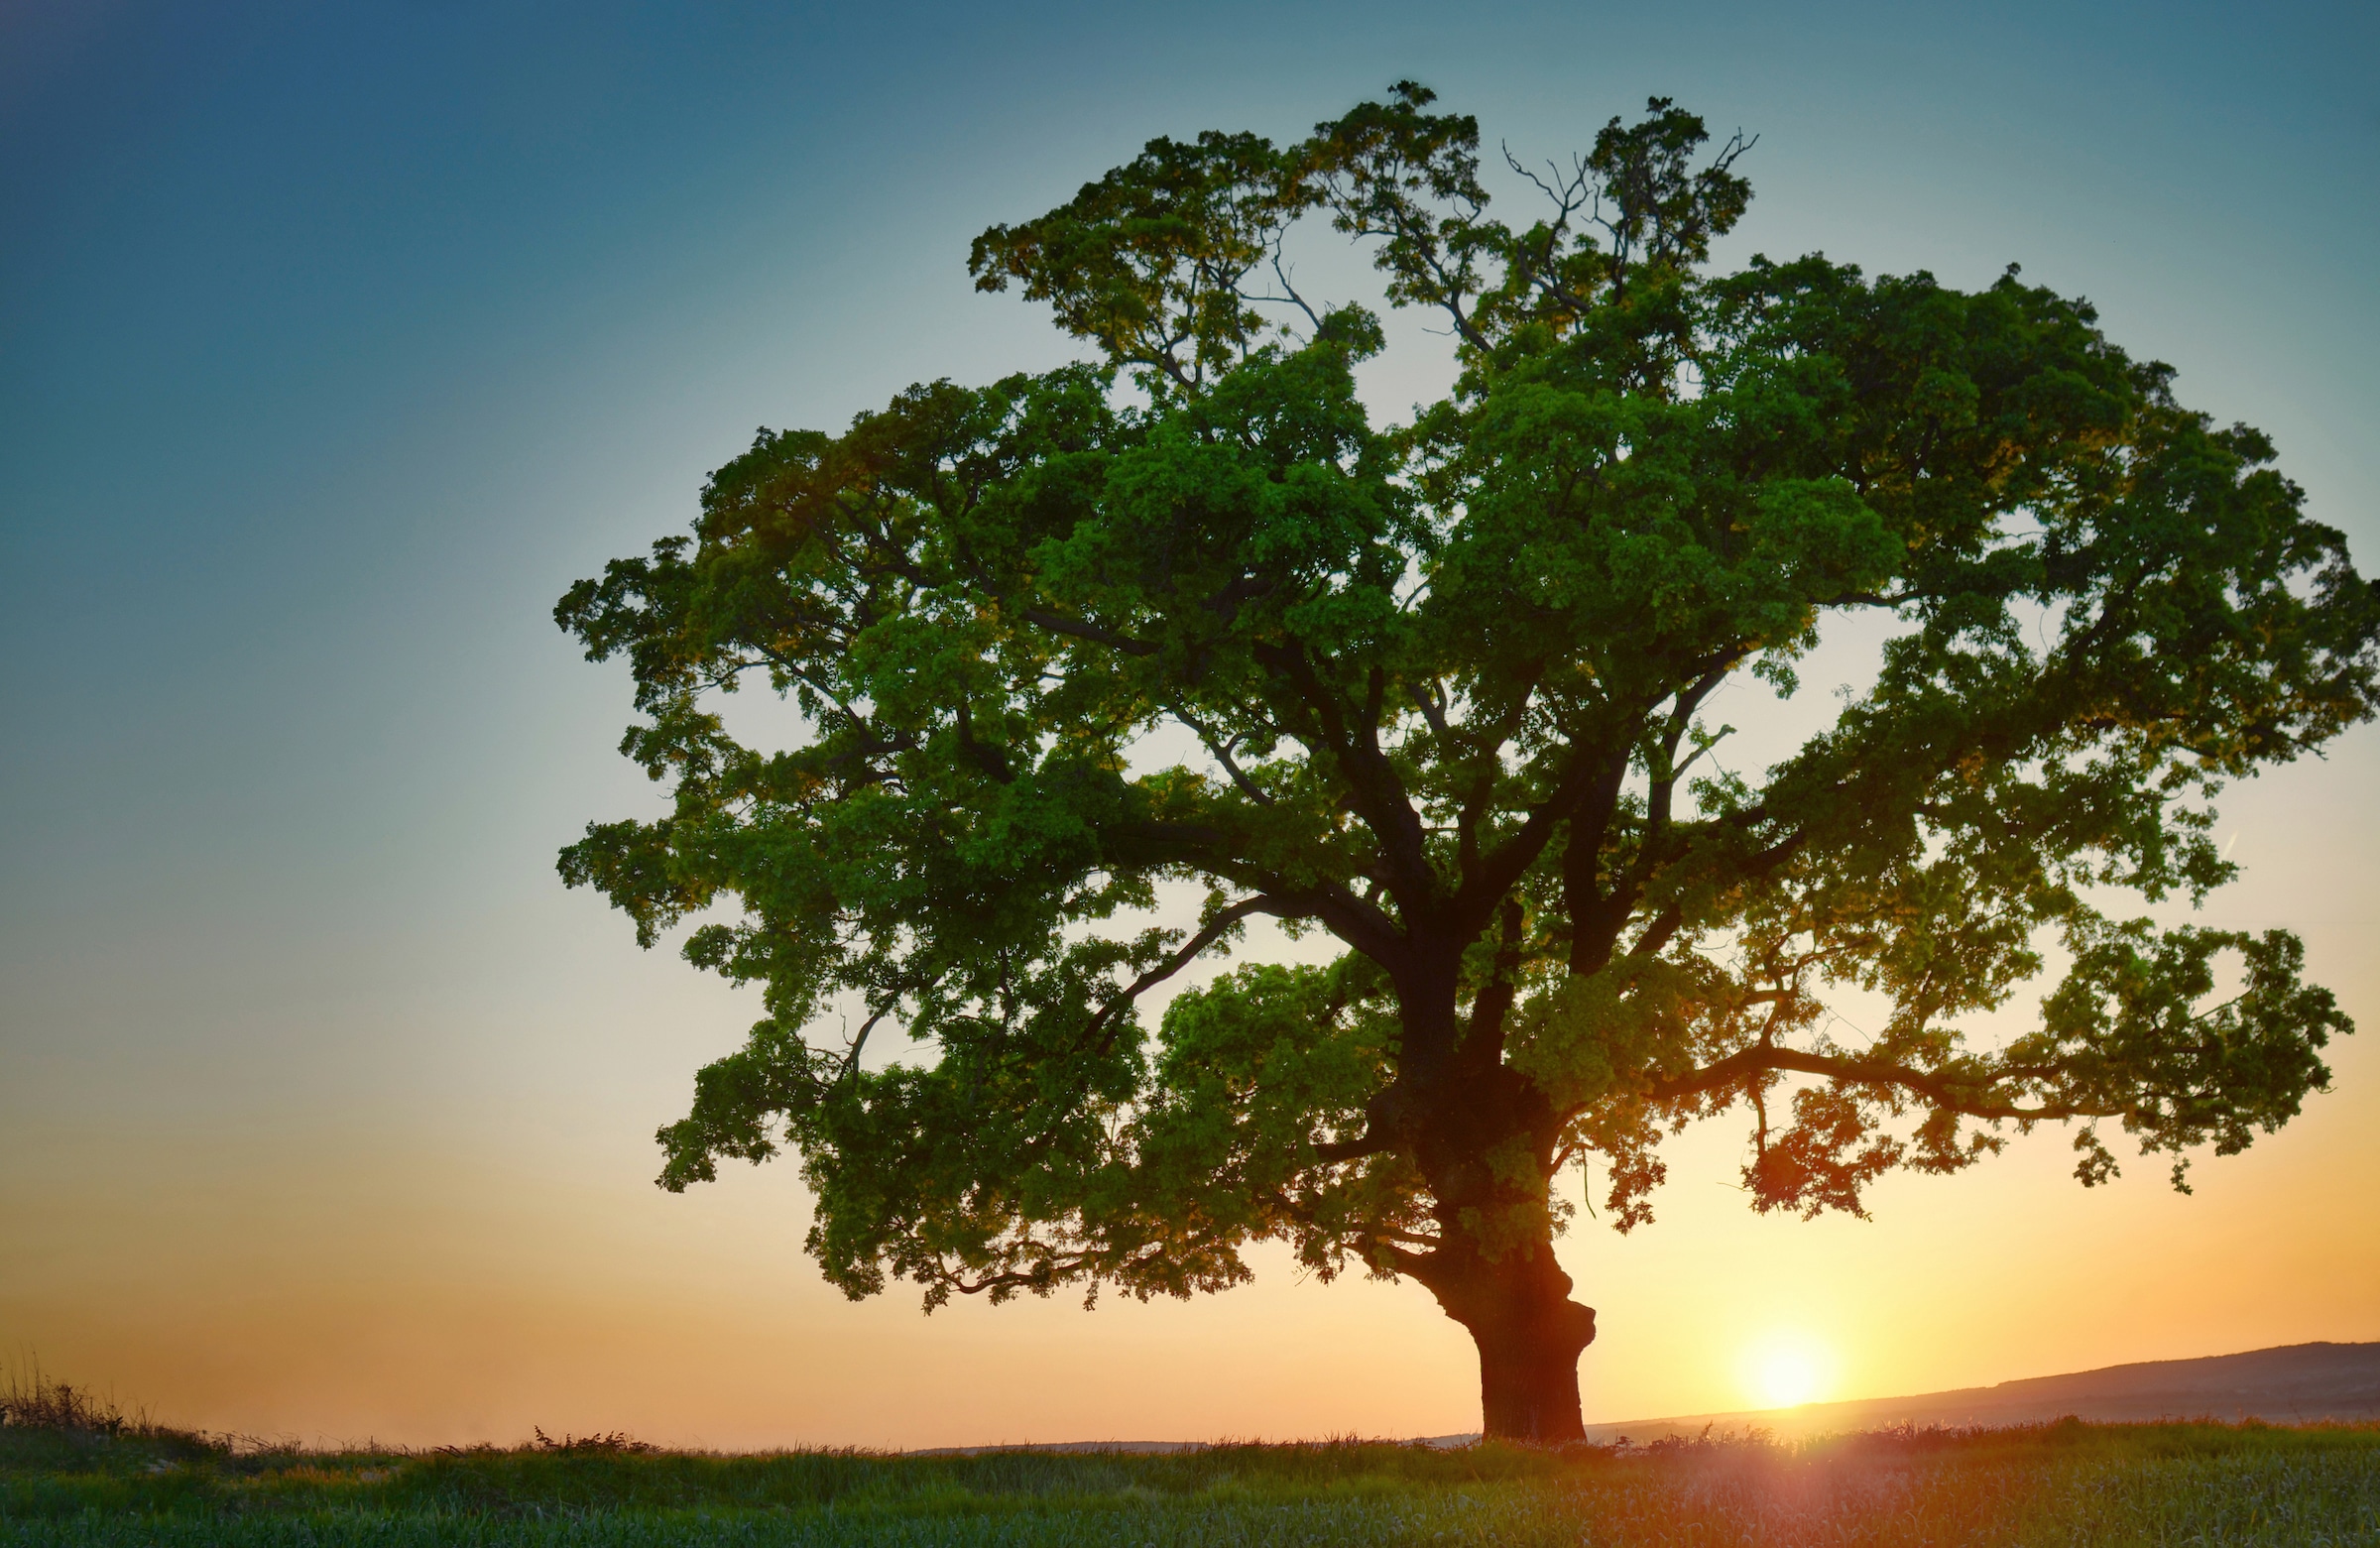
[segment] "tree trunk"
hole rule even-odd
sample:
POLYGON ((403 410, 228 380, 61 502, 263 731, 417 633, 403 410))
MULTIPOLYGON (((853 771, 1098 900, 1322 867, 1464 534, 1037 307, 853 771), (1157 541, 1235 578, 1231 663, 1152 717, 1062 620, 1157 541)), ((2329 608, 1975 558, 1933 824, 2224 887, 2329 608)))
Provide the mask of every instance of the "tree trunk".
POLYGON ((1429 1286, 1445 1310, 1471 1332, 1479 1352, 1484 1433, 1490 1438, 1547 1446, 1584 1440, 1578 1369, 1579 1357, 1596 1336, 1596 1312, 1568 1298, 1573 1281, 1554 1258, 1550 1242, 1512 1250, 1492 1262, 1467 1252, 1460 1266, 1442 1261, 1429 1286))
POLYGON ((1578 1369, 1581 1354, 1594 1337, 1594 1311, 1565 1299, 1552 1309, 1557 1315, 1514 1324, 1472 1328, 1480 1358, 1484 1433, 1490 1438, 1546 1445, 1583 1441, 1584 1435, 1578 1369))
POLYGON ((1480 1358, 1484 1433, 1490 1438, 1542 1446, 1584 1441, 1578 1359, 1596 1335, 1596 1313, 1568 1298, 1573 1282, 1555 1258, 1547 1197, 1559 1121, 1541 1091, 1525 1076, 1501 1063, 1501 1023, 1510 996, 1481 995, 1466 1033, 1457 1028, 1453 991, 1458 953, 1448 953, 1442 993, 1432 998, 1416 982, 1398 981, 1404 1058, 1396 1081, 1370 1105, 1370 1130, 1406 1138, 1433 1194, 1438 1244, 1428 1254, 1398 1251, 1393 1260, 1432 1291, 1444 1310, 1472 1333, 1480 1358))

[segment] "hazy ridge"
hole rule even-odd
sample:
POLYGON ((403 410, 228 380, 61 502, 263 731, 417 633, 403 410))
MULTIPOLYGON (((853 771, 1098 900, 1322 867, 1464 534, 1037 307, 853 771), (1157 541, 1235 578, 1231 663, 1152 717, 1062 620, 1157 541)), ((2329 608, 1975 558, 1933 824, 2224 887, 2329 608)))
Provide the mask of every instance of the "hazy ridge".
POLYGON ((2347 1344, 2320 1342, 2196 1359, 2138 1363, 1932 1393, 1809 1404, 1787 1409, 1712 1413, 1588 1425, 1591 1441, 1649 1440, 1672 1434, 1765 1428, 1781 1436, 1868 1430, 1895 1425, 1999 1426, 2047 1421, 2070 1415, 2101 1423, 2205 1418, 2234 1422, 2251 1418, 2276 1423, 2380 1420, 2380 1343, 2347 1344))

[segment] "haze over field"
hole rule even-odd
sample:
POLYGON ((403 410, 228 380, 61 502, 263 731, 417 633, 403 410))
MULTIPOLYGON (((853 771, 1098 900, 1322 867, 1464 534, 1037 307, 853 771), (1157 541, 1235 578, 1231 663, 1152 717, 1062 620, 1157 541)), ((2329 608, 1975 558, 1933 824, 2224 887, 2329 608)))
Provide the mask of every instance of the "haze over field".
MULTIPOLYGON (((2380 26, 2364 8, 2031 10, 1981 19, 1888 8, 1658 17, 1644 9, 1501 6, 1452 26, 1425 8, 1173 11, 772 10, 406 6, 336 19, 291 9, 30 5, 0 21, 0 625, 8 721, 0 881, 0 1348, 209 1427, 432 1443, 616 1427, 671 1443, 935 1445, 1101 1436, 1445 1434, 1476 1422, 1473 1351, 1417 1285, 1304 1283, 1276 1256, 1255 1286, 1186 1304, 959 1304, 923 1320, 908 1289, 849 1305, 800 1256, 804 1195, 789 1163, 665 1197, 650 1135, 757 1012, 553 878, 554 847, 654 797, 612 749, 627 713, 624 673, 585 665, 547 618, 564 585, 690 516, 701 479, 766 424, 836 427, 913 379, 975 379, 1068 357, 1038 307, 971 292, 962 261, 978 228, 1036 213, 1154 136, 1239 124, 1284 138, 1410 73, 1525 156, 1563 156, 1655 91, 1763 139, 1743 165, 1757 195, 1726 256, 1809 251, 1980 287, 2002 268, 2097 301, 2112 337, 2179 367, 2183 401, 2260 426, 2367 570, 2380 561, 2373 250, 2380 131, 2368 90, 2380 26)), ((2212 926, 2292 929, 2365 1034, 2331 1051, 2337 1090, 2242 1157, 2202 1162, 2185 1199, 2148 1163, 2085 1193, 2056 1131, 1958 1178, 1887 1180, 1869 1222, 1755 1218, 1736 1189, 1739 1133, 1719 1126, 1675 1143, 1655 1225, 1623 1241, 1581 1213, 1563 1254, 1603 1329, 1584 1366, 1589 1420, 1910 1391, 2271 1345, 2380 1339, 2380 977, 2367 948, 2380 913, 2380 737, 2369 727, 2224 798, 2221 841, 2247 874, 2202 912, 2212 926)), ((1778 753, 1801 720, 1751 699, 1715 707, 1747 765, 1778 753)), ((1804 673, 1808 700, 1860 675, 1865 642, 1842 639, 1804 673)), ((1375 372, 1364 386, 1384 418, 1442 384, 1375 372)), ((1317 246, 1307 272, 1355 291, 1361 264, 1317 246)))

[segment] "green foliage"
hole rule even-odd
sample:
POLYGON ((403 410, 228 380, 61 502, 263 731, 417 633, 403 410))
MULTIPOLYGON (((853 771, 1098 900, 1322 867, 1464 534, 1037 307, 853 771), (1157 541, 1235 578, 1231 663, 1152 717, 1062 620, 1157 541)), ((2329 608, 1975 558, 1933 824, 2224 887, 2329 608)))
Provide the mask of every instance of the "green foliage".
POLYGON ((2232 874, 2209 838, 2220 785, 2316 748, 2373 710, 2380 602, 2251 429, 2217 427, 2102 335, 2090 306, 2006 276, 1974 294, 1809 257, 1712 273, 1709 250, 1747 207, 1739 138, 1701 162, 1703 123, 1665 101, 1530 182, 1546 211, 1524 228, 1489 219, 1475 125, 1408 83, 1284 149, 1245 134, 1159 142, 1056 210, 977 239, 978 283, 1044 301, 1098 361, 977 388, 917 386, 840 433, 766 431, 709 482, 696 528, 570 589, 556 613, 593 658, 626 657, 643 717, 623 745, 671 794, 666 817, 593 825, 561 867, 630 913, 645 944, 688 920, 687 959, 764 992, 749 1045, 701 1072, 689 1116, 661 1132, 671 1189, 792 1146, 819 1201, 809 1249, 854 1296, 907 1276, 928 1298, 1085 1285, 1180 1295, 1245 1278, 1248 1243, 1282 1238, 1322 1274, 1350 1263, 1443 1285, 1546 1242, 1558 1169, 1596 1156, 1619 1228, 1645 1220, 1663 1134, 1741 1104, 1752 1116, 1746 1182, 1759 1209, 1851 1210, 1887 1168, 1958 1169, 2039 1122, 2078 1122, 2084 1183, 2113 1173, 2100 1124, 2164 1154, 2238 1150, 2327 1081, 2320 1050, 2350 1027, 2286 935, 2158 928, 2104 911, 2120 894, 2201 896, 2232 874), (1279 261, 1286 233, 1315 217, 1370 246, 1390 304, 1433 308, 1453 333, 1460 379, 1408 425, 1372 424, 1353 375, 1385 335, 1362 305, 1309 303, 1279 261), (1892 620, 1875 682, 1773 768, 1729 771, 1703 706, 1745 676, 1784 692, 1830 617, 1892 620), (1249 968, 1179 997, 1152 1030, 1136 1002, 1260 915, 1327 934, 1345 953, 1328 968, 1249 968), (805 736, 774 751, 732 736, 718 698, 753 680, 791 700, 805 736), (2033 1031, 1995 1048, 1961 1029, 2040 981, 2053 952, 2069 961, 2033 1031), (1890 1019, 1860 1046, 1837 1040, 1826 997, 1848 987, 1886 998, 1890 1019), (1135 771, 1132 750, 1161 727, 1201 750, 1184 763, 1135 771), (1194 928, 1150 922, 1168 884, 1204 893, 1194 928))

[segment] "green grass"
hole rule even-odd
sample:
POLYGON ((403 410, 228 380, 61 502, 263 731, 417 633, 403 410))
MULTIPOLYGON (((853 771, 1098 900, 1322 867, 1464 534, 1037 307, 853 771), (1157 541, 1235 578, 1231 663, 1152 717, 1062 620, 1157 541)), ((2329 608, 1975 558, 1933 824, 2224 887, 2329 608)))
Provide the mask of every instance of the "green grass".
POLYGON ((2380 1428, 2061 1424, 2003 1431, 1883 1433, 1785 1447, 1761 1440, 1551 1453, 1489 1445, 1449 1451, 1374 1443, 1220 1447, 1174 1455, 1004 1453, 926 1458, 829 1451, 734 1456, 660 1452, 612 1439, 512 1449, 327 1453, 227 1445, 119 1417, 111 1424, 0 1422, 0 1544, 489 1545, 888 1544, 1142 1545, 1438 1544, 1742 1545, 2189 1544, 2380 1545, 2380 1428))

